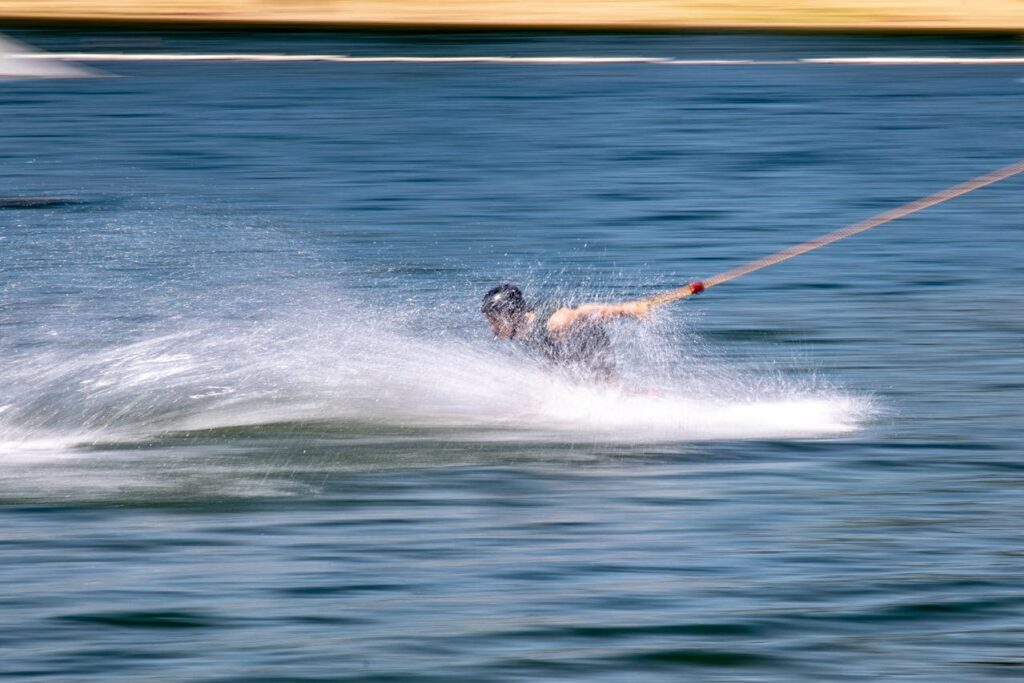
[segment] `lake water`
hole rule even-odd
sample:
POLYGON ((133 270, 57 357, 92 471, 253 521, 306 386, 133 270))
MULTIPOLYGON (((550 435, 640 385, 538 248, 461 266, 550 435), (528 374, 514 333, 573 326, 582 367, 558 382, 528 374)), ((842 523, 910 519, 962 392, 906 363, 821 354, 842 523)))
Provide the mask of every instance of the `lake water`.
POLYGON ((622 379, 617 389, 573 384, 489 333, 477 309, 484 290, 509 280, 542 305, 636 298, 707 276, 1024 158, 1024 64, 814 63, 816 57, 1024 57, 1024 44, 1010 40, 537 34, 247 35, 20 31, 12 35, 50 52, 75 53, 107 79, 0 80, 0 503, 0 676, 23 681, 569 681, 1018 680, 1024 665, 1024 226, 1024 176, 1013 179, 660 309, 650 321, 611 324, 622 379), (96 57, 102 53, 164 54, 164 62, 96 57), (197 60, 232 53, 295 59, 197 60), (502 64, 436 58, 513 56, 502 64), (60 200, 25 207, 25 196, 60 200))

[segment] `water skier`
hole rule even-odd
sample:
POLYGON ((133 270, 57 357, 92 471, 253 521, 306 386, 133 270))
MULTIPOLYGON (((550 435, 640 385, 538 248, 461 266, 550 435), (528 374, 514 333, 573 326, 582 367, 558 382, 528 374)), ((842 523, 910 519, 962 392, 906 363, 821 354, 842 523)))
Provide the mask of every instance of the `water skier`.
POLYGON ((577 379, 592 381, 612 381, 616 379, 615 356, 603 323, 620 318, 648 319, 652 305, 649 301, 642 300, 608 304, 592 303, 574 307, 561 307, 544 320, 526 302, 520 289, 510 284, 503 284, 488 291, 483 298, 481 309, 496 339, 519 341, 577 379))

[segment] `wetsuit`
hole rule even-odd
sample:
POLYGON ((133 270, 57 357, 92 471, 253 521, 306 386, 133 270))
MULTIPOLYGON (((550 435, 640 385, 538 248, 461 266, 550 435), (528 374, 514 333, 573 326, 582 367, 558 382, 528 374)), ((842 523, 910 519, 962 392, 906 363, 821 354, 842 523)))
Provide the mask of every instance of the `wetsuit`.
POLYGON ((581 381, 608 381, 616 377, 615 357, 608 334, 599 322, 578 322, 563 334, 552 334, 547 331, 546 322, 535 324, 529 336, 524 340, 527 346, 536 353, 544 357, 548 362, 574 379, 581 381))

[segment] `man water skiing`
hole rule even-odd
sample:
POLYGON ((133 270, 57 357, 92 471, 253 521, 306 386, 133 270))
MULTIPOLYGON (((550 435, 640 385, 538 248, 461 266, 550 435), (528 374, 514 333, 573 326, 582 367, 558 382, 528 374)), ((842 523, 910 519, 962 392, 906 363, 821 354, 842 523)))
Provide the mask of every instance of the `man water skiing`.
POLYGON ((497 339, 519 341, 580 380, 612 381, 616 377, 614 352, 602 323, 619 318, 648 318, 652 304, 645 300, 610 304, 592 303, 574 307, 561 307, 544 320, 527 304, 520 289, 512 284, 503 284, 488 291, 483 298, 481 310, 486 317, 491 330, 497 339))
POLYGON ((512 285, 504 284, 490 290, 484 297, 482 309, 496 338, 521 340, 538 349, 553 362, 578 367, 590 378, 614 379, 614 360, 608 338, 601 325, 605 321, 621 317, 647 318, 651 308, 671 303, 787 260, 987 186, 1024 173, 1024 160, 1012 164, 886 211, 874 217, 801 243, 716 275, 704 281, 697 280, 675 289, 644 299, 616 304, 588 304, 574 308, 564 307, 559 309, 542 324, 532 309, 527 306, 520 290, 512 285))

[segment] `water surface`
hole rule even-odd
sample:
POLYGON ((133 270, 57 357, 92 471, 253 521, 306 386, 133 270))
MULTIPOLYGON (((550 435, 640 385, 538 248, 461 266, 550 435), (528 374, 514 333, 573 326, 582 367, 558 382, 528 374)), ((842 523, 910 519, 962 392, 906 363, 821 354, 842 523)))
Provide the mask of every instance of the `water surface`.
POLYGON ((1019 676, 1024 625, 1022 456, 1024 452, 1021 179, 1015 179, 710 291, 640 323, 613 326, 624 388, 581 387, 551 373, 521 351, 491 340, 476 307, 484 290, 512 280, 543 304, 641 296, 707 276, 1022 158, 1024 67, 1011 64, 867 65, 803 63, 805 59, 851 56, 1022 56, 1016 41, 666 36, 452 35, 249 36, 23 32, 14 36, 55 52, 273 55, 611 57, 754 60, 753 64, 574 63, 89 61, 110 79, 0 81, 2 196, 59 199, 0 208, 0 579, 2 670, 11 680, 93 681, 574 681, 1011 680, 1019 676))

